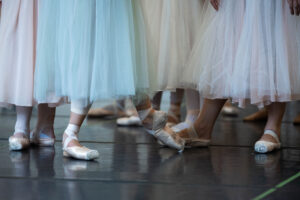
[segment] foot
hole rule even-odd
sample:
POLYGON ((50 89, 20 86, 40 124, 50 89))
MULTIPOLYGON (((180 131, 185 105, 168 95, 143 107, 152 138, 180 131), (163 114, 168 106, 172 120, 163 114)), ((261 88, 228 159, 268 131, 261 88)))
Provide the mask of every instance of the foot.
POLYGON ((83 146, 78 142, 77 132, 80 131, 73 125, 69 125, 63 135, 63 155, 66 157, 71 157, 75 159, 84 160, 93 160, 99 157, 99 154, 97 150, 93 150, 83 146))
POLYGON ((165 145, 171 148, 176 149, 181 152, 184 150, 185 146, 185 141, 181 138, 170 128, 166 126, 163 129, 156 131, 154 135, 160 142, 159 144, 164 145, 165 145))
POLYGON ((118 118, 117 121, 117 125, 120 126, 141 126, 142 124, 142 123, 139 117, 135 116, 131 116, 131 117, 118 118))
POLYGON ((47 147, 51 147, 54 146, 55 142, 55 136, 54 132, 53 127, 44 129, 37 128, 33 131, 30 134, 30 143, 35 145, 47 147))
POLYGON ((22 150, 28 148, 30 145, 30 141, 28 135, 24 133, 19 132, 15 132, 13 136, 9 137, 9 146, 10 150, 15 151, 22 150))
POLYGON ((196 130, 194 125, 190 126, 190 127, 179 132, 178 133, 179 136, 185 140, 185 146, 188 147, 208 147, 210 144, 210 135, 206 134, 207 135, 202 135, 198 134, 197 130, 196 130))
POLYGON ((255 143, 255 147, 254 148, 257 153, 266 153, 271 152, 277 149, 279 149, 281 148, 281 144, 278 136, 274 131, 270 130, 265 130, 264 134, 263 135, 260 140, 255 143))
POLYGON ((184 130, 187 129, 192 126, 193 123, 192 123, 188 121, 183 121, 185 122, 182 122, 178 124, 175 124, 177 125, 171 127, 174 132, 176 132, 176 133, 184 130))
POLYGON ((171 148, 178 149, 176 150, 182 151, 184 148, 184 140, 182 139, 173 132, 170 128, 166 126, 167 120, 167 115, 165 112, 161 111, 157 111, 151 108, 147 111, 147 115, 145 115, 142 119, 142 123, 146 129, 147 132, 152 135, 156 138, 163 144, 171 148))
POLYGON ((88 117, 91 118, 97 118, 114 117, 122 117, 126 116, 125 112, 120 107, 113 105, 109 105, 102 108, 91 109, 88 113, 88 117))
POLYGON ((244 118, 243 121, 248 122, 254 121, 252 122, 259 121, 266 121, 268 117, 268 113, 266 109, 262 109, 244 118))
POLYGON ((239 109, 234 106, 230 104, 229 105, 225 105, 222 109, 221 113, 224 115, 229 116, 234 116, 232 117, 237 116, 238 116, 239 112, 239 109))
POLYGON ((185 121, 178 124, 172 127, 172 130, 176 132, 179 132, 185 129, 187 129, 193 125, 199 115, 200 111, 201 110, 190 110, 189 112, 188 110, 185 121))

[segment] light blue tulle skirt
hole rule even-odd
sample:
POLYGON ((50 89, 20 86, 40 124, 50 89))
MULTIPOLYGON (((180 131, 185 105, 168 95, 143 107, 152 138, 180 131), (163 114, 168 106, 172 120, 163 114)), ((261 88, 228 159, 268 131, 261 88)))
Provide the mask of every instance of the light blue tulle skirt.
POLYGON ((135 95, 138 90, 145 91, 149 89, 148 82, 146 42, 141 11, 139 5, 128 0, 39 0, 39 15, 35 80, 35 98, 40 103, 54 103, 60 98, 68 99, 68 101, 79 100, 84 101, 88 103, 102 99, 115 98, 131 95, 135 95))

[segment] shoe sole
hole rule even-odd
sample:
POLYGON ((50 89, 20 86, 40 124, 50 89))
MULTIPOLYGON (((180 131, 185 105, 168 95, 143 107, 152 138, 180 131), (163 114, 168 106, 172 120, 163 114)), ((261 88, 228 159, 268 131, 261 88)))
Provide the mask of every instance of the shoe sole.
POLYGON ((279 149, 282 147, 279 145, 280 146, 276 145, 278 146, 274 146, 273 150, 269 151, 268 152, 268 148, 265 146, 256 146, 254 147, 255 151, 255 152, 265 154, 265 153, 269 153, 279 149))
POLYGON ((79 160, 84 160, 88 161, 97 159, 99 156, 100 155, 96 152, 92 152, 88 153, 86 158, 81 158, 73 156, 69 154, 65 151, 63 151, 63 156, 69 158, 71 158, 79 160))

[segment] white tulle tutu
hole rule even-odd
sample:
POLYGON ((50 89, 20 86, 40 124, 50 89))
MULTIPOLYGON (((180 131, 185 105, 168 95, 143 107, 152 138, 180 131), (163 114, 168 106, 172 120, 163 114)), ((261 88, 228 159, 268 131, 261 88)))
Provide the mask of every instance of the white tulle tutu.
POLYGON ((180 78, 184 69, 187 59, 191 51, 198 29, 198 22, 202 19, 201 15, 204 4, 204 0, 190 0, 186 1, 178 0, 141 0, 145 21, 148 46, 148 52, 150 71, 150 80, 151 87, 157 90, 173 90, 180 87, 180 78))
POLYGON ((187 67, 182 79, 185 87, 193 88, 197 88, 204 97, 213 99, 222 98, 230 98, 241 106, 245 106, 246 102, 260 106, 269 104, 272 102, 282 102, 300 99, 300 90, 300 33, 299 18, 290 14, 288 5, 286 0, 238 0, 221 0, 220 10, 217 13, 212 7, 208 8, 201 26, 202 31, 190 57, 187 67))

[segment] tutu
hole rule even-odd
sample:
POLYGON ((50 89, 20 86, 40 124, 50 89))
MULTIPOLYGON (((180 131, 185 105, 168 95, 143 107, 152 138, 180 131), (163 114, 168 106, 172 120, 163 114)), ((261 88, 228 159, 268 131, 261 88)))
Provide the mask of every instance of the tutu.
POLYGON ((231 96, 233 100, 241 105, 248 101, 253 104, 261 106, 275 102, 285 102, 300 99, 300 22, 300 18, 296 16, 291 16, 289 6, 286 0, 267 0, 261 1, 257 0, 253 1, 248 0, 246 4, 245 23, 239 44, 232 79, 232 89, 231 96))
POLYGON ((191 0, 187 1, 173 0, 150 0, 152 1, 145 0, 141 0, 145 20, 148 45, 149 68, 151 87, 157 90, 174 90, 180 87, 180 78, 184 69, 187 59, 191 51, 198 29, 198 22, 202 19, 201 15, 204 4, 204 0, 191 0))
POLYGON ((39 19, 39 24, 37 48, 37 67, 35 78, 35 96, 38 102, 44 102, 50 99, 54 96, 61 97, 67 97, 69 101, 79 100, 88 104, 94 101, 106 98, 117 98, 123 96, 134 95, 137 90, 144 90, 148 88, 148 81, 146 53, 139 45, 144 45, 145 41, 143 29, 141 24, 143 20, 133 18, 140 15, 139 7, 135 7, 130 0, 118 1, 120 0, 93 0, 89 1, 73 0, 68 1, 52 0, 40 0, 39 12, 42 13, 39 19))
POLYGON ((0 105, 7 106, 13 104, 19 106, 33 106, 35 102, 33 97, 34 83, 35 53, 37 14, 37 0, 28 1, 16 0, 13 1, 9 0, 2 0, 2 10, 0 28, 0 72, 0 105))
POLYGON ((299 36, 300 34, 298 18, 290 15, 287 2, 284 0, 275 1, 271 0, 259 1, 261 0, 243 0, 239 1, 229 0, 225 0, 221 2, 219 11, 217 12, 211 7, 207 10, 201 27, 207 27, 202 31, 190 57, 187 68, 182 79, 185 87, 193 88, 197 88, 204 97, 214 99, 219 99, 230 98, 242 107, 247 103, 255 104, 259 106, 270 104, 272 102, 284 102, 299 99, 300 90, 299 87, 300 68, 299 57, 299 36))

